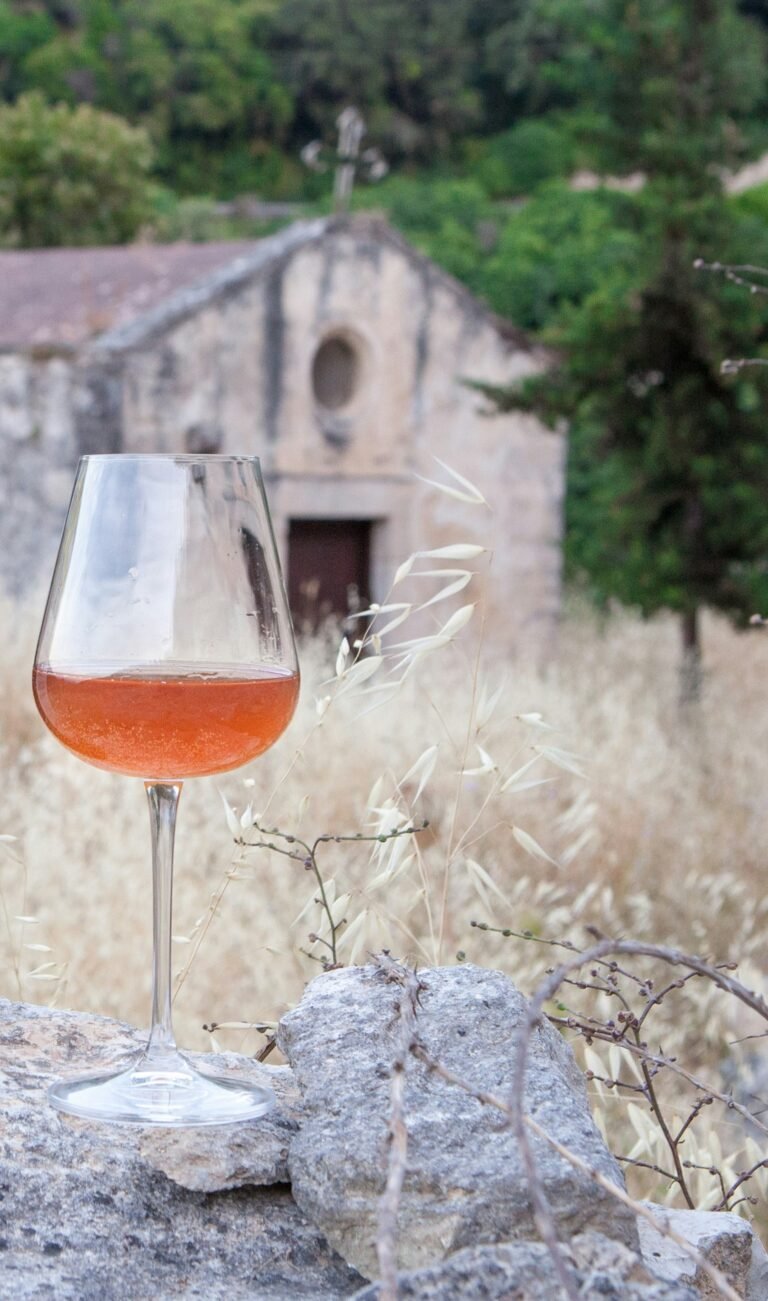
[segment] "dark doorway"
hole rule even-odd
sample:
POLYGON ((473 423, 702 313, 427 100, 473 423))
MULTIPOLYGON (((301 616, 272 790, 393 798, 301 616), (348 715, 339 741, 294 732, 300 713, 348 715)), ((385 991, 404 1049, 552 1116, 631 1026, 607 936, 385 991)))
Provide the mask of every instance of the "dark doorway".
POLYGON ((316 629, 323 620, 332 616, 343 617, 357 609, 365 609, 369 601, 370 581, 370 550, 371 522, 358 520, 303 519, 290 521, 288 576, 289 601, 297 630, 316 629))

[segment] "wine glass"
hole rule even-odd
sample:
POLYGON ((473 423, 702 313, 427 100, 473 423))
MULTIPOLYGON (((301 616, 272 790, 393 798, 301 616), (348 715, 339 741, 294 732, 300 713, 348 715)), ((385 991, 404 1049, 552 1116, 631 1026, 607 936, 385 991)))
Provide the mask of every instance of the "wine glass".
POLYGON ((295 709, 299 683, 295 644, 258 459, 244 455, 88 455, 80 461, 35 657, 33 688, 38 710, 53 735, 78 757, 98 767, 144 779, 149 805, 152 844, 154 924, 152 1015, 148 1046, 129 1068, 55 1083, 48 1094, 58 1110, 101 1120, 170 1126, 223 1123, 260 1116, 275 1102, 270 1089, 198 1072, 176 1049, 171 1020, 171 926, 174 829, 182 779, 235 769, 272 746, 287 726, 295 709))

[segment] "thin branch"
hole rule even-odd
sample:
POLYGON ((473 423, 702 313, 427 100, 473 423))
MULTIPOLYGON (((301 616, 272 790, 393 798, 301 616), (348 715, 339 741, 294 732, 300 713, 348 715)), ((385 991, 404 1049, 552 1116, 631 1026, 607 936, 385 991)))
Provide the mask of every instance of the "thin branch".
MULTIPOLYGON (((362 833, 342 834, 323 833, 315 838, 311 845, 298 837, 275 828, 266 829, 254 821, 253 828, 261 839, 254 841, 241 841, 245 849, 265 849, 301 863, 305 869, 313 873, 320 896, 315 900, 320 906, 328 924, 330 938, 326 939, 316 934, 309 935, 310 943, 323 945, 328 951, 328 958, 320 957, 321 965, 328 969, 338 965, 337 940, 346 922, 346 918, 335 921, 324 879, 317 860, 318 849, 321 845, 346 843, 363 844, 385 843, 403 836, 415 836, 428 828, 427 820, 419 825, 396 828, 388 832, 366 835, 362 833), (282 846, 275 841, 283 841, 282 846)), ((306 954, 316 960, 316 955, 306 954)))
POLYGON ((756 1174, 758 1170, 768 1168, 768 1159, 763 1159, 756 1162, 747 1170, 741 1172, 729 1188, 725 1191, 721 1200, 713 1209, 716 1211, 732 1209, 729 1204, 733 1195, 745 1182, 756 1174))
MULTIPOLYGON (((521 1148, 529 1179, 529 1184, 534 1213, 534 1219, 542 1240, 548 1248, 561 1285, 568 1301, 579 1301, 579 1289, 560 1248, 555 1221, 540 1182, 535 1166, 527 1161, 525 1151, 522 1144, 521 1148)), ((431 1071, 437 1074, 447 1082, 460 1088, 481 1103, 495 1107, 511 1118, 512 1113, 509 1104, 497 1096, 484 1090, 476 1088, 450 1070, 429 1054, 418 1041, 412 1048, 414 1055, 431 1071)))
POLYGON ((547 1019, 553 1024, 575 1030, 585 1037, 613 1044, 660 1069, 668 1068, 700 1091, 711 1096, 730 1110, 735 1111, 751 1124, 755 1126, 768 1136, 768 1126, 758 1119, 758 1114, 752 1112, 730 1095, 716 1089, 709 1083, 700 1079, 681 1065, 673 1058, 651 1053, 645 1044, 638 1045, 627 1039, 618 1040, 615 1032, 591 1023, 579 1025, 573 1017, 563 1018, 548 1015, 547 1019))
POLYGON ((398 1213, 406 1167, 408 1138, 404 1102, 407 1064, 414 1040, 420 993, 424 987, 417 974, 395 962, 386 951, 374 956, 374 960, 385 979, 400 985, 402 991, 396 1007, 399 1031, 397 1052, 391 1067, 390 1088, 389 1152, 386 1187, 379 1203, 376 1246, 381 1284, 378 1301, 398 1301, 397 1264, 398 1213))
POLYGON ((718 261, 708 263, 698 257, 693 263, 694 269, 720 274, 728 281, 737 285, 748 289, 752 294, 768 294, 768 285, 753 278, 757 276, 768 277, 768 269, 750 264, 725 264, 718 261))
MULTIPOLYGON (((695 1202, 687 1183, 679 1151, 679 1144, 670 1131, 656 1092, 652 1073, 645 1058, 640 1058, 640 1067, 645 1084, 645 1090, 649 1105, 669 1150, 676 1172, 676 1181, 690 1210, 695 1209, 695 1202)), ((638 1034, 635 1030, 636 1041, 639 1047, 641 1041, 638 1034)))
MULTIPOLYGON (((634 941, 603 939, 592 947, 564 962, 543 980, 530 1002, 527 1016, 523 1018, 518 1031, 516 1046, 517 1052, 509 1106, 509 1122, 520 1143, 532 1188, 539 1187, 543 1196, 532 1149, 527 1138, 523 1104, 528 1055, 532 1033, 542 1020, 544 1004, 554 998, 563 981, 587 963, 606 960, 618 954, 654 958, 674 966, 681 966, 706 977, 718 987, 731 994, 761 1016, 764 1021, 768 1021, 768 1004, 755 992, 751 991, 720 968, 676 949, 634 941)), ((649 1083, 648 1058, 638 1037, 636 1042, 645 1079, 649 1083)), ((667 1129, 665 1135, 678 1170, 679 1157, 673 1140, 667 1129)), ((687 1191, 683 1175, 680 1179, 681 1190, 687 1191)))
MULTIPOLYGON (((649 1223, 660 1235, 674 1241, 707 1274, 726 1301, 742 1301, 722 1273, 715 1267, 687 1240, 653 1215, 643 1204, 636 1201, 599 1171, 554 1138, 529 1115, 522 1114, 523 1125, 545 1141, 573 1166, 586 1174, 611 1195, 649 1223)), ((414 1054, 432 1071, 449 1083, 463 1090, 476 1099, 501 1111, 511 1122, 514 1118, 513 1106, 498 1096, 476 1088, 444 1066, 420 1045, 414 1045, 414 1054)), ((570 1278, 565 1286, 568 1298, 578 1300, 578 1294, 571 1291, 570 1278)), ((562 1261, 562 1256, 555 1238, 555 1250, 562 1261)), ((550 1240, 544 1240, 552 1252, 550 1240)), ((534 1177, 538 1182, 538 1175, 534 1171, 534 1177)), ((557 1258, 552 1254, 556 1267, 557 1258)))
POLYGON ((649 1170, 672 1182, 676 1182, 676 1174, 665 1170, 657 1164, 640 1160, 632 1157, 614 1154, 615 1158, 620 1162, 640 1168, 649 1170))

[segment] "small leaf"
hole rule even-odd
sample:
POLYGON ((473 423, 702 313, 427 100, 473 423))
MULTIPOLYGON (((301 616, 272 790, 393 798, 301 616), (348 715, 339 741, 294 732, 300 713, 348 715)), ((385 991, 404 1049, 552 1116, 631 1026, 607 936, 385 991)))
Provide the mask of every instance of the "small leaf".
POLYGON ((432 745, 423 752, 404 776, 399 784, 400 789, 410 780, 418 780, 418 785, 413 798, 413 803, 418 799, 434 771, 438 753, 438 745, 432 745))
POLYGON ((470 481, 437 457, 433 458, 457 484, 461 484, 463 492, 449 485, 423 478, 419 474, 414 477, 455 499, 461 500, 469 504, 482 505, 488 505, 480 490, 470 481))
POLYGON ((361 929, 366 920, 367 913, 365 910, 353 918, 336 941, 337 952, 341 951, 350 945, 351 942, 361 929))
POLYGON ((347 659, 348 659, 350 650, 349 643, 346 637, 343 637, 337 656, 335 666, 335 672, 337 677, 341 677, 344 671, 347 659))
POLYGON ((556 867, 560 866, 556 860, 551 857, 531 835, 517 826, 512 826, 512 833, 518 844, 528 853, 532 856, 550 864, 556 867))
POLYGON ((334 926, 338 926, 342 921, 349 904, 351 897, 350 893, 343 893, 331 906, 330 910, 333 920, 334 926))
POLYGON ((483 497, 467 493, 459 490, 453 487, 425 477, 417 474, 414 477, 422 483, 435 489, 452 498, 471 505, 487 504, 483 497))
POLYGON ((390 620, 383 626, 377 629, 371 640, 379 639, 402 624, 409 616, 413 608, 412 604, 406 604, 400 613, 390 620))
POLYGON ((230 806, 223 792, 220 792, 220 796, 224 805, 226 821, 229 831, 235 839, 240 839, 241 827, 234 808, 230 806))
POLYGON ((535 764, 540 761, 540 754, 536 753, 533 757, 516 770, 505 779, 500 788, 502 793, 514 787, 519 778, 525 775, 531 768, 535 764))
POLYGON ((452 639, 470 620, 474 612, 475 607, 473 603, 464 606, 457 610, 440 630, 438 636, 442 638, 452 639))
POLYGON ((488 696, 485 684, 482 688, 476 714, 476 726, 479 731, 489 723, 495 712, 505 688, 505 683, 503 679, 499 686, 488 696))
POLYGON ((416 559, 416 555, 412 555, 398 567, 392 582, 392 586, 395 586, 410 574, 411 570, 416 559))
POLYGON ((446 586, 428 600, 417 607, 417 611, 423 611, 434 604, 451 597, 464 589, 468 584, 472 577, 471 573, 465 572, 462 576, 446 586))
POLYGON ((534 712, 517 715, 518 720, 535 727, 544 730, 552 731, 556 729, 549 724, 545 722, 541 713, 534 712))
POLYGON ((434 549, 426 550, 416 553, 419 558, 467 560, 474 559, 487 552, 488 548, 475 544, 465 544, 457 543, 434 549))
POLYGON ((475 747, 478 752, 481 762, 481 767, 465 768, 461 771, 463 776, 475 776, 488 774, 497 770, 497 766, 489 754, 477 743, 475 747))
POLYGON ((356 685, 360 685, 374 675, 382 664, 383 660, 382 656, 369 656, 351 665, 345 672, 341 680, 342 686, 338 694, 356 685))
POLYGON ((509 902, 486 870, 478 863, 474 860, 470 859, 466 859, 465 861, 471 872, 475 876, 507 906, 509 906, 509 902))
POLYGON ((373 604, 366 610, 355 612, 349 615, 348 619, 372 618, 385 613, 389 613, 409 608, 407 603, 400 602, 381 605, 373 604))
POLYGON ((537 751, 558 767, 586 780, 586 774, 580 765, 582 761, 581 756, 552 746, 536 746, 537 751))

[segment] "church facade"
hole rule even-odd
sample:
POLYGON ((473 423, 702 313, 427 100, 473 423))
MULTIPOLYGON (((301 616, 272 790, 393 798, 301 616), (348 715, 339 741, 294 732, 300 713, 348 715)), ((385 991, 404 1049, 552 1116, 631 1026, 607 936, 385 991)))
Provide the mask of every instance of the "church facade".
POLYGON ((377 218, 355 217, 299 222, 261 242, 0 253, 0 567, 5 583, 18 590, 48 577, 78 455, 99 452, 217 452, 260 456, 294 610, 301 621, 385 595, 394 569, 411 551, 470 541, 494 548, 492 610, 512 649, 547 646, 559 611, 564 440, 526 414, 491 415, 471 381, 504 384, 540 370, 545 361, 522 334, 499 319, 377 218), (493 510, 472 507, 429 486, 424 479, 452 481, 438 460, 473 481, 493 510))

